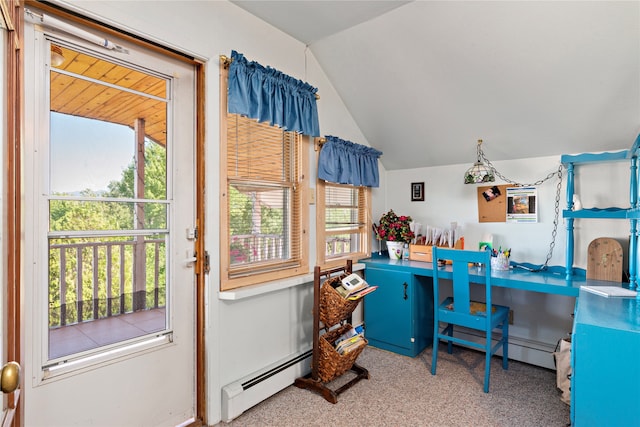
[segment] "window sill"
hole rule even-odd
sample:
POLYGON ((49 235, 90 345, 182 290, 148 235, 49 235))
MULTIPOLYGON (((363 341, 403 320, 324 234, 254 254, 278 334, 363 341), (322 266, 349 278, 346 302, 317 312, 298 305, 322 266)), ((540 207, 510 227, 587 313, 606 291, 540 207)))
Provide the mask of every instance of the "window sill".
MULTIPOLYGON (((263 283, 256 285, 243 287, 227 291, 219 292, 219 299, 232 301, 239 300, 269 293, 298 286, 307 283, 313 283, 314 277, 313 273, 310 273, 281 280, 263 283)), ((353 263, 353 272, 364 270, 365 265, 361 263, 353 263)))

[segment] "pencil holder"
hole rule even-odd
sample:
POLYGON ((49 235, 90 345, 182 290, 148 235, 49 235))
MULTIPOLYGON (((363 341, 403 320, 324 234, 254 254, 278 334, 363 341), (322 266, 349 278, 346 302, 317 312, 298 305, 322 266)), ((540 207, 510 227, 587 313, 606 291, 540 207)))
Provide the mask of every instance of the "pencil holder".
POLYGON ((492 257, 491 258, 491 268, 494 270, 499 270, 503 271, 505 270, 509 270, 509 258, 504 255, 505 254, 499 254, 498 256, 492 257))

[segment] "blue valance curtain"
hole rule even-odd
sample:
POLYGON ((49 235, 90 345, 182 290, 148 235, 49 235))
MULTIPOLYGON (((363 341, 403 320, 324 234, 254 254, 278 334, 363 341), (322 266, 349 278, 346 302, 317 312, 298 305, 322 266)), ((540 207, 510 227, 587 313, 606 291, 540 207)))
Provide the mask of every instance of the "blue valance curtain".
POLYGON ((268 122, 272 125, 276 125, 288 131, 293 131, 312 136, 320 136, 316 99, 317 88, 283 73, 270 67, 265 67, 253 61, 249 61, 240 53, 232 51, 232 61, 229 68, 228 87, 228 112, 243 115, 261 122, 268 122))
POLYGON ((383 153, 373 148, 340 139, 340 138, 332 136, 325 136, 326 142, 324 143, 320 152, 318 166, 318 177, 327 181, 342 184, 348 184, 358 186, 379 187, 379 180, 378 159, 383 153))

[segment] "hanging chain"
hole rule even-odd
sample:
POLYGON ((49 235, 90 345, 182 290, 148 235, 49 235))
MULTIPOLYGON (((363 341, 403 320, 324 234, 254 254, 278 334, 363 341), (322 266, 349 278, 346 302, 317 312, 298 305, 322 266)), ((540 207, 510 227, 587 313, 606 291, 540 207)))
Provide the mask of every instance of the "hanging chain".
POLYGON ((557 229, 559 221, 560 205, 560 199, 562 179, 562 164, 560 164, 556 172, 549 173, 546 177, 531 184, 522 184, 509 179, 500 173, 490 161, 485 156, 480 146, 478 149, 480 157, 493 172, 497 176, 504 181, 513 185, 526 187, 533 186, 538 186, 549 180, 557 175, 558 179, 555 198, 555 209, 553 225, 553 229, 551 234, 552 238, 547 256, 543 265, 536 269, 530 270, 533 272, 540 272, 545 270, 548 268, 548 264, 553 254, 553 252, 557 235, 557 229))
POLYGON ((562 174, 561 170, 562 166, 560 166, 558 171, 556 172, 549 173, 549 175, 543 179, 537 181, 531 184, 522 184, 515 181, 511 180, 500 173, 495 167, 485 156, 481 148, 480 147, 479 151, 481 159, 485 162, 494 173, 496 175, 505 182, 519 186, 529 187, 530 186, 538 186, 542 184, 553 177, 558 174, 561 181, 562 178, 562 174))
MULTIPOLYGON (((555 204, 555 212, 553 224, 552 239, 546 259, 543 265, 534 271, 535 272, 546 270, 549 262, 553 254, 554 247, 557 234, 557 229, 559 220, 560 204, 560 199, 562 179, 562 165, 559 165, 557 172, 552 175, 558 174, 558 182, 556 191, 555 204)), ((549 179, 549 175, 548 177, 545 179, 549 179)))

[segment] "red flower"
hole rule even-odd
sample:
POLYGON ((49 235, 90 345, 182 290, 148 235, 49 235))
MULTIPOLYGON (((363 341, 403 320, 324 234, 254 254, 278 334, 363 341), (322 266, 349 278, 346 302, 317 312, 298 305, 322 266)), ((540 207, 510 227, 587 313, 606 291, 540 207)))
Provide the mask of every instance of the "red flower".
POLYGON ((374 227, 378 238, 382 240, 393 241, 409 242, 414 238, 414 234, 409 227, 412 220, 411 216, 398 216, 391 210, 383 215, 380 220, 380 225, 374 227))

